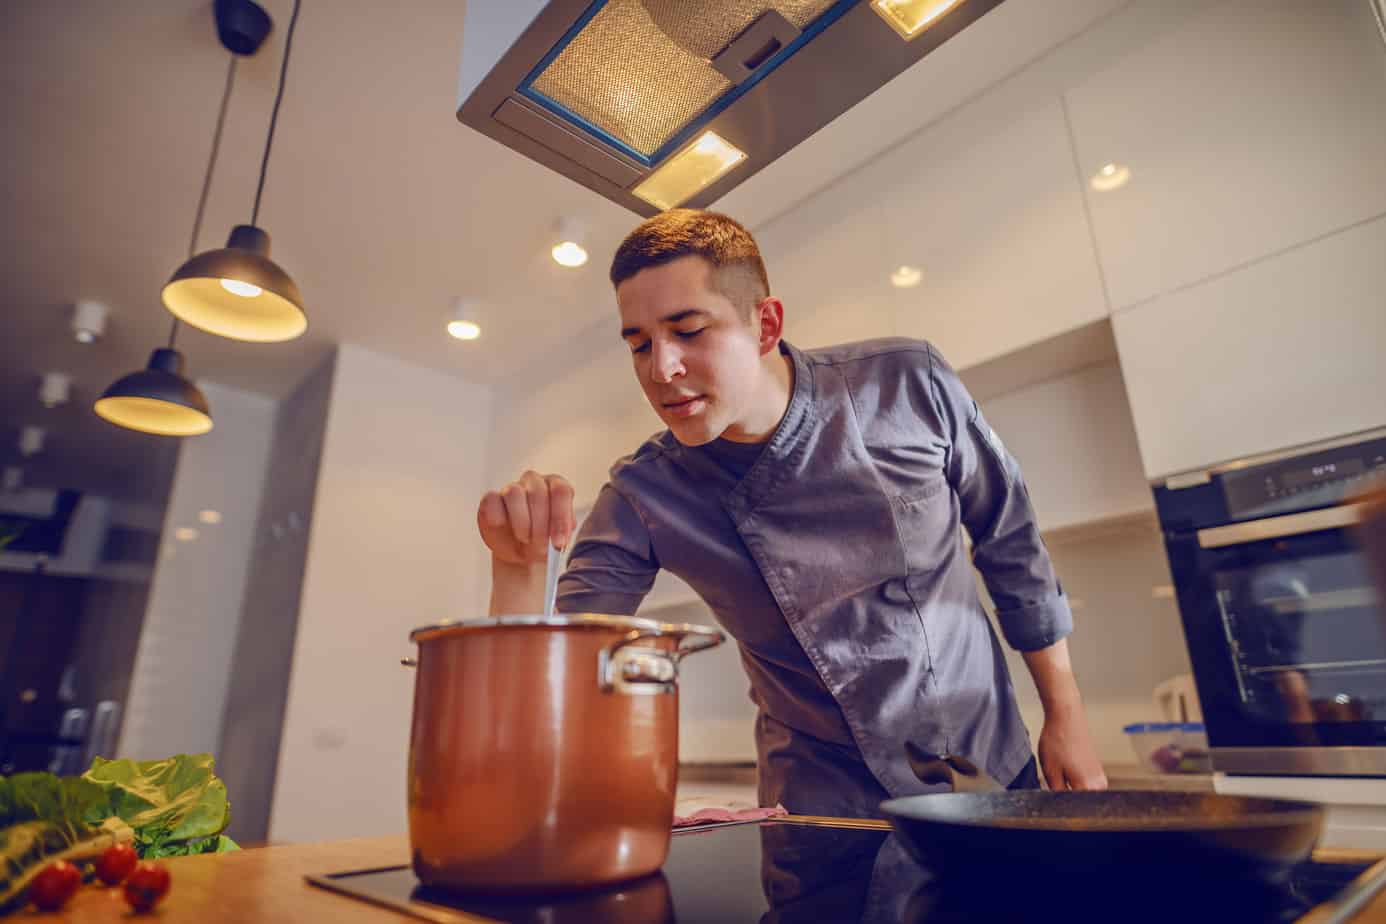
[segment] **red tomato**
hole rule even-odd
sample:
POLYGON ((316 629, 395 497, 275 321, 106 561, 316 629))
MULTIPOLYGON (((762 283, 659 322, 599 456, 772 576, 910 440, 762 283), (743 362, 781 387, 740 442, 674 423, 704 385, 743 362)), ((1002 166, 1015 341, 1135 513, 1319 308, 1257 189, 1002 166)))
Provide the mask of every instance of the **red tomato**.
POLYGON ((61 908, 81 885, 81 874, 74 865, 66 861, 59 860, 48 865, 31 881, 28 891, 29 900, 44 911, 52 911, 61 908))
POLYGON ((107 885, 116 885, 125 879, 138 863, 138 855, 134 847, 128 844, 117 844, 107 848, 97 860, 95 866, 96 875, 107 885))
POLYGON ((148 862, 140 862, 125 880, 124 892, 126 899, 137 912, 149 911, 169 891, 170 877, 165 865, 148 862))

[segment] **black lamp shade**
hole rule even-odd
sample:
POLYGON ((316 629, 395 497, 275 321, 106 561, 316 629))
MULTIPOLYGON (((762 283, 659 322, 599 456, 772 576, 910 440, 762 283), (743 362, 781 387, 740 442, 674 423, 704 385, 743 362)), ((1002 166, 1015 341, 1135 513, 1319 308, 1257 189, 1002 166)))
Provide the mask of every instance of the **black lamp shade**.
POLYGON ((95 403, 94 410, 101 417, 112 423, 125 428, 158 435, 181 436, 199 435, 211 431, 213 424, 206 398, 196 386, 182 375, 184 359, 176 350, 162 348, 154 350, 146 369, 124 376, 109 387, 95 403))
POLYGON ((302 334, 307 326, 301 295, 294 281, 269 258, 269 235, 258 227, 239 224, 233 229, 226 248, 197 254, 179 267, 162 291, 162 299, 168 310, 182 321, 213 334, 242 341, 271 342, 290 340, 302 334))

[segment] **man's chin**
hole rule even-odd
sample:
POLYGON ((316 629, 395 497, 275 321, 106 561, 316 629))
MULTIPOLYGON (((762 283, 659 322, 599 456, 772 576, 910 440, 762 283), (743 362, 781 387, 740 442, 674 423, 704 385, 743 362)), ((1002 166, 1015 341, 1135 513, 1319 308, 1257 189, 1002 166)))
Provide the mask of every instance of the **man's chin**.
POLYGON ((693 447, 704 445, 716 439, 719 434, 701 420, 696 421, 678 421, 672 422, 666 421, 668 428, 677 441, 684 446, 693 447))

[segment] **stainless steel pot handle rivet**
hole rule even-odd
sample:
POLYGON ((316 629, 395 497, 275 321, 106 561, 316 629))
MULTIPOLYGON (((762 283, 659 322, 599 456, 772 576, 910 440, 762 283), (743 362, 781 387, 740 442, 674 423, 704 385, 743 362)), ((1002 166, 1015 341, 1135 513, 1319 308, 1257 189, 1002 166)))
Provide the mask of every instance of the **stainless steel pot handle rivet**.
POLYGON ((689 628, 673 632, 651 629, 633 630, 623 638, 603 649, 598 655, 598 681, 600 690, 605 693, 620 692, 634 694, 670 694, 677 689, 678 664, 687 655, 720 644, 724 639, 723 633, 689 628), (645 639, 678 634, 679 646, 672 652, 643 647, 631 647, 635 642, 645 639))

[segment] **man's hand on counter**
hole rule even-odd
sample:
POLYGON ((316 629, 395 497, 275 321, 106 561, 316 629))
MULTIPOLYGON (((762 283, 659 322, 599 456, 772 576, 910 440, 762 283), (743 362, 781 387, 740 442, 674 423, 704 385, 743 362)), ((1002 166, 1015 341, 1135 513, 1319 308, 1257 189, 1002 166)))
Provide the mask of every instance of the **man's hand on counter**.
POLYGON ((1105 790, 1109 784, 1091 737, 1077 684, 1073 674, 1066 641, 1062 640, 1046 648, 1022 653, 1044 706, 1045 719, 1038 746, 1038 758, 1045 781, 1051 790, 1105 790))

